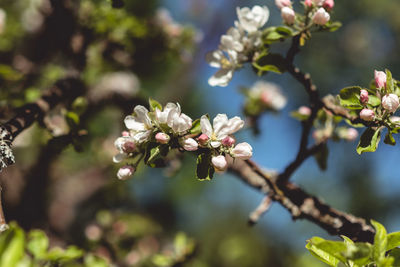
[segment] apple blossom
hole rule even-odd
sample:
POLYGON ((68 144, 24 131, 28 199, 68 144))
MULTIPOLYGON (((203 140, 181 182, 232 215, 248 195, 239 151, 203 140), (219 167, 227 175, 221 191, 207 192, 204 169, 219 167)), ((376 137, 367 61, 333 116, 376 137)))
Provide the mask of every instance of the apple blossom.
POLYGON ((288 6, 281 8, 281 15, 285 23, 291 25, 294 23, 295 19, 295 14, 294 10, 290 7, 286 7, 288 6))
POLYGON ((330 20, 330 16, 328 12, 323 8, 319 8, 315 13, 312 18, 313 22, 318 25, 324 25, 330 20))
POLYGON ((284 7, 290 7, 292 4, 290 0, 275 0, 275 3, 278 8, 281 9, 284 7))
POLYGON ((243 36, 239 30, 239 29, 232 27, 227 31, 227 34, 221 36, 220 44, 220 49, 226 51, 233 50, 238 52, 242 52, 244 49, 244 45, 242 40, 243 36))
POLYGON ((238 61, 237 60, 238 56, 236 51, 231 50, 224 54, 224 52, 220 50, 216 50, 206 54, 206 60, 210 65, 212 67, 221 68, 213 76, 209 78, 208 83, 212 86, 219 86, 224 87, 228 85, 233 76, 234 71, 239 67, 238 61))
POLYGON ((248 143, 244 142, 236 145, 232 150, 232 155, 234 158, 238 158, 244 160, 250 159, 252 156, 252 148, 248 143))
POLYGON ((117 177, 121 180, 125 180, 129 178, 134 174, 135 170, 135 168, 131 166, 127 165, 122 167, 118 170, 117 177))
POLYGON ((384 96, 383 95, 382 101, 382 105, 384 109, 391 113, 394 113, 397 109, 399 106, 399 97, 395 94, 389 94, 384 96))
POLYGON ((348 128, 346 134, 345 139, 348 141, 354 141, 358 136, 358 131, 356 129, 352 128, 348 128))
POLYGON ((169 142, 170 138, 170 136, 169 135, 165 133, 160 132, 155 135, 155 137, 156 141, 161 144, 167 144, 169 142))
POLYGON ((134 115, 135 116, 129 115, 125 118, 124 122, 126 126, 130 131, 133 138, 137 143, 141 143, 147 140, 148 140, 149 137, 152 131, 153 127, 151 120, 148 115, 149 111, 143 106, 139 105, 134 108, 134 115))
POLYGON ((287 101, 286 97, 282 94, 280 87, 273 83, 262 81, 257 81, 252 87, 249 92, 251 97, 255 99, 260 99, 264 106, 267 108, 274 110, 281 110, 286 105, 287 101))
POLYGON ((387 81, 386 73, 382 71, 379 71, 375 70, 374 72, 374 76, 377 89, 381 89, 386 87, 386 79, 387 81))
POLYGON ((213 127, 211 124, 207 116, 203 115, 201 118, 200 122, 202 133, 209 137, 211 141, 210 143, 212 147, 216 148, 220 146, 223 139, 228 136, 236 132, 241 129, 244 125, 244 121, 237 116, 228 120, 227 115, 225 114, 218 114, 213 121, 213 127))
POLYGON ((225 157, 226 156, 220 155, 218 156, 213 156, 211 160, 212 163, 216 170, 221 171, 225 171, 227 169, 228 165, 227 161, 225 157))
POLYGON ((268 21, 269 17, 269 9, 265 6, 261 7, 257 5, 250 10, 251 9, 247 7, 241 8, 237 7, 237 14, 239 21, 239 22, 244 29, 249 33, 250 33, 256 32, 260 28, 268 21))
POLYGON ((136 144, 134 143, 134 139, 131 137, 120 137, 116 139, 114 143, 115 147, 119 150, 119 153, 118 154, 114 156, 113 161, 116 163, 118 163, 128 157, 128 154, 134 152, 136 149, 136 144))
POLYGON ((181 134, 187 132, 192 126, 192 119, 185 114, 181 112, 180 104, 168 103, 161 112, 157 107, 155 113, 155 123, 162 127, 162 125, 167 125, 171 128, 174 133, 181 134))
POLYGON ((360 100, 361 104, 365 104, 368 103, 369 97, 368 91, 364 89, 361 89, 360 94, 360 100))
POLYGON ((180 139, 180 145, 187 151, 196 151, 198 148, 198 143, 192 138, 184 138, 180 139))
POLYGON ((375 115, 374 111, 370 109, 364 108, 365 109, 361 110, 360 114, 360 118, 366 121, 373 121, 375 117, 375 115))

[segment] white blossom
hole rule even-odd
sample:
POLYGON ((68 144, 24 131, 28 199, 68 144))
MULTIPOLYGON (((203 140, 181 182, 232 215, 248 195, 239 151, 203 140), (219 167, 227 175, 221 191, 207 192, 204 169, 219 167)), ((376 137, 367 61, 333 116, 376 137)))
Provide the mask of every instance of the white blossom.
POLYGON ((208 83, 212 86, 219 86, 224 87, 228 85, 233 76, 233 73, 239 66, 237 58, 238 58, 236 51, 231 50, 225 54, 222 50, 216 50, 206 54, 206 60, 210 65, 212 67, 220 68, 213 76, 209 78, 208 83))
POLYGON ((325 9, 321 7, 315 13, 312 18, 313 22, 318 25, 324 25, 330 20, 330 16, 329 14, 325 9))
POLYGON ((232 150, 232 155, 234 158, 238 158, 244 160, 250 159, 252 156, 252 147, 248 143, 244 142, 236 145, 232 150))
POLYGON ((134 167, 127 165, 122 167, 118 170, 117 177, 121 180, 125 180, 129 178, 133 175, 135 171, 134 167))
POLYGON ((281 15, 285 23, 289 24, 287 25, 291 25, 293 24, 295 20, 295 15, 296 17, 294 10, 290 7, 286 7, 288 6, 281 8, 281 15))
POLYGON ((198 143, 192 138, 183 138, 179 140, 181 146, 187 151, 196 151, 198 148, 198 143))
POLYGON ((223 139, 228 136, 236 132, 241 129, 244 125, 244 121, 237 116, 230 119, 229 120, 226 114, 218 114, 213 121, 213 127, 211 124, 207 116, 203 115, 201 118, 200 122, 202 133, 210 138, 210 143, 212 147, 216 148, 220 146, 223 139))
POLYGON ((399 97, 395 94, 389 94, 384 96, 383 95, 382 101, 382 105, 384 109, 391 113, 394 113, 397 109, 399 106, 399 97))
POLYGON ((251 9, 247 7, 241 8, 237 7, 237 14, 239 21, 241 25, 248 33, 252 33, 257 31, 268 21, 269 17, 269 9, 265 6, 261 7, 257 5, 250 10, 251 9))
POLYGON ((129 115, 125 118, 124 122, 126 126, 127 129, 129 129, 133 138, 137 143, 141 143, 149 139, 151 132, 152 134, 153 126, 151 120, 148 115, 149 111, 143 106, 139 105, 134 108, 134 115, 129 115))

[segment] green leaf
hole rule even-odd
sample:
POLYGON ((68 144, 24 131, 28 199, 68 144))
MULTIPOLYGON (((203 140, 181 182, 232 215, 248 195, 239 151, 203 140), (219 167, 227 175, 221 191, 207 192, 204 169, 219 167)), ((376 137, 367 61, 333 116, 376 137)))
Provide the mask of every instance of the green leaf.
POLYGON ((314 237, 310 240, 308 240, 306 247, 310 252, 313 256, 327 264, 331 266, 336 267, 339 263, 339 259, 330 253, 329 253, 323 249, 318 248, 317 246, 312 243, 314 243, 319 240, 326 241, 321 238, 315 237, 314 237))
POLYGON ((394 232, 387 235, 387 248, 385 249, 390 250, 400 246, 400 232, 394 232))
POLYGON ((393 93, 394 91, 394 83, 391 72, 387 69, 385 70, 386 72, 386 89, 388 94, 393 93))
MULTIPOLYGON (((369 94, 368 104, 369 104, 375 107, 380 105, 381 103, 380 97, 379 99, 377 96, 376 96, 370 93, 369 94)), ((369 89, 368 91, 370 91, 369 89)))
POLYGON ((146 145, 145 152, 144 163, 149 166, 153 168, 156 168, 165 167, 165 162, 163 158, 167 155, 169 150, 169 146, 167 145, 161 145, 155 142, 151 142, 146 145))
POLYGON ((190 134, 196 134, 196 135, 201 133, 202 132, 201 129, 200 119, 196 119, 192 124, 192 126, 190 130, 190 134))
POLYGON ((400 248, 394 248, 390 251, 389 256, 394 258, 393 266, 400 266, 400 248))
POLYGON ((83 253, 83 251, 74 246, 70 246, 65 250, 64 250, 58 247, 56 247, 50 250, 47 254, 46 259, 52 261, 57 261, 57 262, 61 261, 66 262, 64 261, 69 261, 82 257, 83 253))
POLYGON ((372 248, 371 244, 358 242, 359 243, 347 244, 347 250, 343 254, 346 258, 350 260, 354 263, 360 266, 363 266, 369 262, 370 262, 372 252, 372 248))
POLYGON ((69 128, 73 130, 77 128, 80 122, 80 119, 78 114, 74 112, 70 111, 68 111, 65 116, 67 124, 68 124, 69 128))
POLYGON ((389 130, 385 137, 384 142, 386 144, 394 146, 396 143, 396 142, 391 132, 389 130))
POLYGON ((253 67, 257 70, 258 70, 258 75, 262 75, 265 72, 269 72, 269 71, 281 74, 282 73, 286 71, 286 64, 285 60, 282 55, 278 54, 273 54, 269 54, 263 55, 256 59, 253 63, 253 67))
POLYGON ((360 138, 359 145, 358 143, 357 150, 357 154, 361 154, 365 152, 372 152, 376 151, 377 148, 380 141, 380 136, 382 129, 383 128, 379 128, 375 130, 371 128, 367 128, 364 132, 360 138))
POLYGON ((337 31, 342 25, 342 23, 337 21, 335 22, 329 22, 326 24, 325 24, 323 29, 328 31, 331 32, 337 31))
POLYGON ((43 231, 37 230, 31 230, 33 231, 29 232, 28 237, 27 249, 35 258, 39 259, 43 259, 47 252, 49 241, 46 235, 43 231))
POLYGON ((87 99, 84 97, 77 97, 72 104, 72 107, 73 111, 79 115, 81 115, 86 111, 88 104, 87 99))
POLYGON ((109 265, 105 260, 99 257, 92 254, 88 254, 84 259, 85 267, 108 267, 109 265))
POLYGON ((282 26, 278 27, 270 27, 264 30, 263 35, 263 39, 264 43, 269 44, 273 43, 274 42, 279 41, 285 38, 287 38, 293 36, 293 32, 291 28, 285 26, 282 26))
POLYGON ((349 238, 343 235, 341 235, 341 237, 344 241, 345 244, 349 245, 350 244, 354 244, 354 242, 349 238))
POLYGON ((196 174, 198 179, 201 180, 211 180, 215 171, 214 168, 211 163, 211 154, 209 153, 204 153, 197 156, 197 165, 196 174))
POLYGON ((362 88, 358 86, 351 86, 353 87, 348 87, 344 88, 341 90, 339 95, 340 105, 346 108, 351 109, 362 109, 363 107, 360 102, 359 99, 360 91, 362 88))
MULTIPOLYGON (((12 227, 8 230, 6 231, 10 231, 12 238, 6 245, 5 249, 1 255, 0 264, 0 266, 16 266, 19 261, 23 259, 24 253, 25 235, 22 229, 15 225, 16 226, 12 227)), ((4 234, 6 233, 2 233, 2 235, 4 234)))
POLYGON ((149 98, 149 104, 151 111, 155 111, 157 107, 161 112, 162 110, 162 105, 157 101, 151 98, 149 98))
POLYGON ((323 171, 327 169, 327 161, 329 153, 329 151, 327 145, 328 144, 323 144, 323 145, 320 150, 316 153, 315 152, 314 157, 320 169, 323 171))
POLYGON ((373 258, 376 262, 380 262, 385 258, 385 254, 388 240, 387 239, 387 234, 386 230, 383 225, 371 219, 371 223, 374 227, 376 232, 375 234, 373 248, 373 258))

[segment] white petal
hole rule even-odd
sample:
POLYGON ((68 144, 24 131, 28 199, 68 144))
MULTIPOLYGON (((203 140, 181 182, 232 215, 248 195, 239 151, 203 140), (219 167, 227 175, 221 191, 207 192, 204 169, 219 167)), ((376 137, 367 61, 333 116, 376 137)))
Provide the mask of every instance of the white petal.
POLYGON ((221 144, 221 142, 219 141, 211 141, 210 143, 213 148, 216 148, 220 146, 221 144))
POLYGON ((142 122, 138 122, 135 117, 129 115, 125 117, 124 122, 127 129, 135 131, 141 131, 145 130, 145 126, 142 122))
POLYGON ((137 143, 141 143, 148 140, 149 137, 152 132, 151 130, 147 130, 149 131, 144 131, 136 133, 133 137, 133 138, 137 143))
POLYGON ((217 136, 219 132, 224 131, 224 128, 228 127, 228 118, 226 114, 217 114, 213 121, 213 126, 214 132, 217 136))
POLYGON ((151 127, 151 121, 149 117, 148 118, 148 113, 149 111, 143 106, 139 105, 134 108, 134 111, 137 117, 137 120, 143 123, 149 127, 151 127))
POLYGON ((123 153, 120 153, 116 155, 113 157, 113 162, 115 163, 119 163, 123 161, 123 160, 127 158, 127 154, 123 153))
POLYGON ((241 129, 244 125, 244 121, 237 116, 236 116, 228 120, 229 132, 227 134, 229 135, 234 133, 241 129))
POLYGON ((203 115, 200 120, 200 122, 202 133, 206 135, 210 138, 212 136, 213 130, 210 122, 207 116, 205 115, 203 115))
POLYGON ((221 59, 225 57, 222 51, 220 50, 215 50, 206 54, 206 60, 210 65, 211 67, 220 68, 221 66, 221 59))
POLYGON ((218 86, 223 87, 227 86, 229 82, 232 78, 233 74, 233 70, 231 69, 220 69, 220 70, 216 72, 213 76, 209 78, 208 82, 210 86, 218 86))

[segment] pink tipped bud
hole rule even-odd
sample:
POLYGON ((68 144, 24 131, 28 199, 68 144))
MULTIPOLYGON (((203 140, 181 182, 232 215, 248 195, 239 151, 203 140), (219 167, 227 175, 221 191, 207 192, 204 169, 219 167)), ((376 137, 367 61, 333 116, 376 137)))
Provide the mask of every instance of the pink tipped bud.
POLYGON ((295 19, 295 14, 294 10, 290 7, 289 7, 286 6, 281 9, 281 15, 283 19, 286 24, 291 25, 294 23, 295 19))
POLYGON ((290 7, 291 5, 291 1, 289 0, 275 0, 275 3, 278 8, 281 9, 284 7, 290 7))
POLYGON ((230 136, 225 137, 222 141, 222 143, 225 147, 226 146, 230 147, 235 144, 236 140, 232 137, 230 136))
POLYGON ((156 134, 155 138, 158 143, 163 144, 167 144, 169 142, 170 138, 171 137, 167 134, 160 132, 156 134))
POLYGON ((227 161, 225 157, 226 156, 220 155, 218 156, 216 156, 212 157, 211 161, 215 169, 219 171, 225 171, 227 169, 228 165, 227 161))
POLYGON ((362 109, 364 110, 361 110, 360 114, 360 118, 366 121, 373 121, 375 117, 375 115, 374 111, 366 108, 362 109))
POLYGON ((312 19, 315 24, 320 25, 324 25, 330 20, 330 16, 328 12, 323 8, 319 8, 313 16, 312 19))
POLYGON ((127 153, 131 153, 135 151, 136 149, 136 144, 134 142, 130 141, 127 141, 123 143, 122 148, 123 152, 127 153))
POLYGON ((376 71, 375 69, 374 75, 376 86, 379 89, 385 88, 386 86, 386 79, 387 81, 386 73, 382 71, 376 71))
POLYGON ((394 113, 397 109, 399 106, 399 98, 397 95, 393 94, 391 94, 383 96, 382 101, 382 105, 384 109, 391 113, 394 113))
POLYGON ((333 9, 334 5, 334 0, 326 0, 323 5, 324 8, 329 11, 332 9, 333 9))
POLYGON ((135 168, 131 166, 127 165, 122 167, 118 170, 117 177, 121 180, 125 180, 129 178, 134 174, 135 170, 135 168))
POLYGON ((235 146, 232 151, 232 156, 243 160, 247 160, 251 158, 252 156, 252 146, 245 142, 241 143, 240 143, 235 146))
POLYGON ((347 128, 347 132, 345 138, 348 141, 354 141, 358 136, 358 132, 357 130, 353 128, 349 128, 348 130, 347 128))
POLYGON ((127 137, 130 136, 129 132, 127 131, 123 131, 122 134, 123 137, 127 137))
POLYGON ((367 103, 369 99, 369 95, 367 90, 363 89, 360 92, 360 100, 361 104, 365 104, 367 103))
POLYGON ((312 115, 311 114, 311 109, 309 107, 305 106, 300 106, 302 107, 299 107, 298 111, 301 115, 306 116, 312 115))
POLYGON ((209 138, 206 134, 202 134, 197 138, 198 142, 202 145, 205 145, 206 143, 209 139, 209 138))
POLYGON ((311 7, 312 7, 313 3, 313 1, 311 0, 305 0, 304 4, 306 5, 304 6, 311 7))

